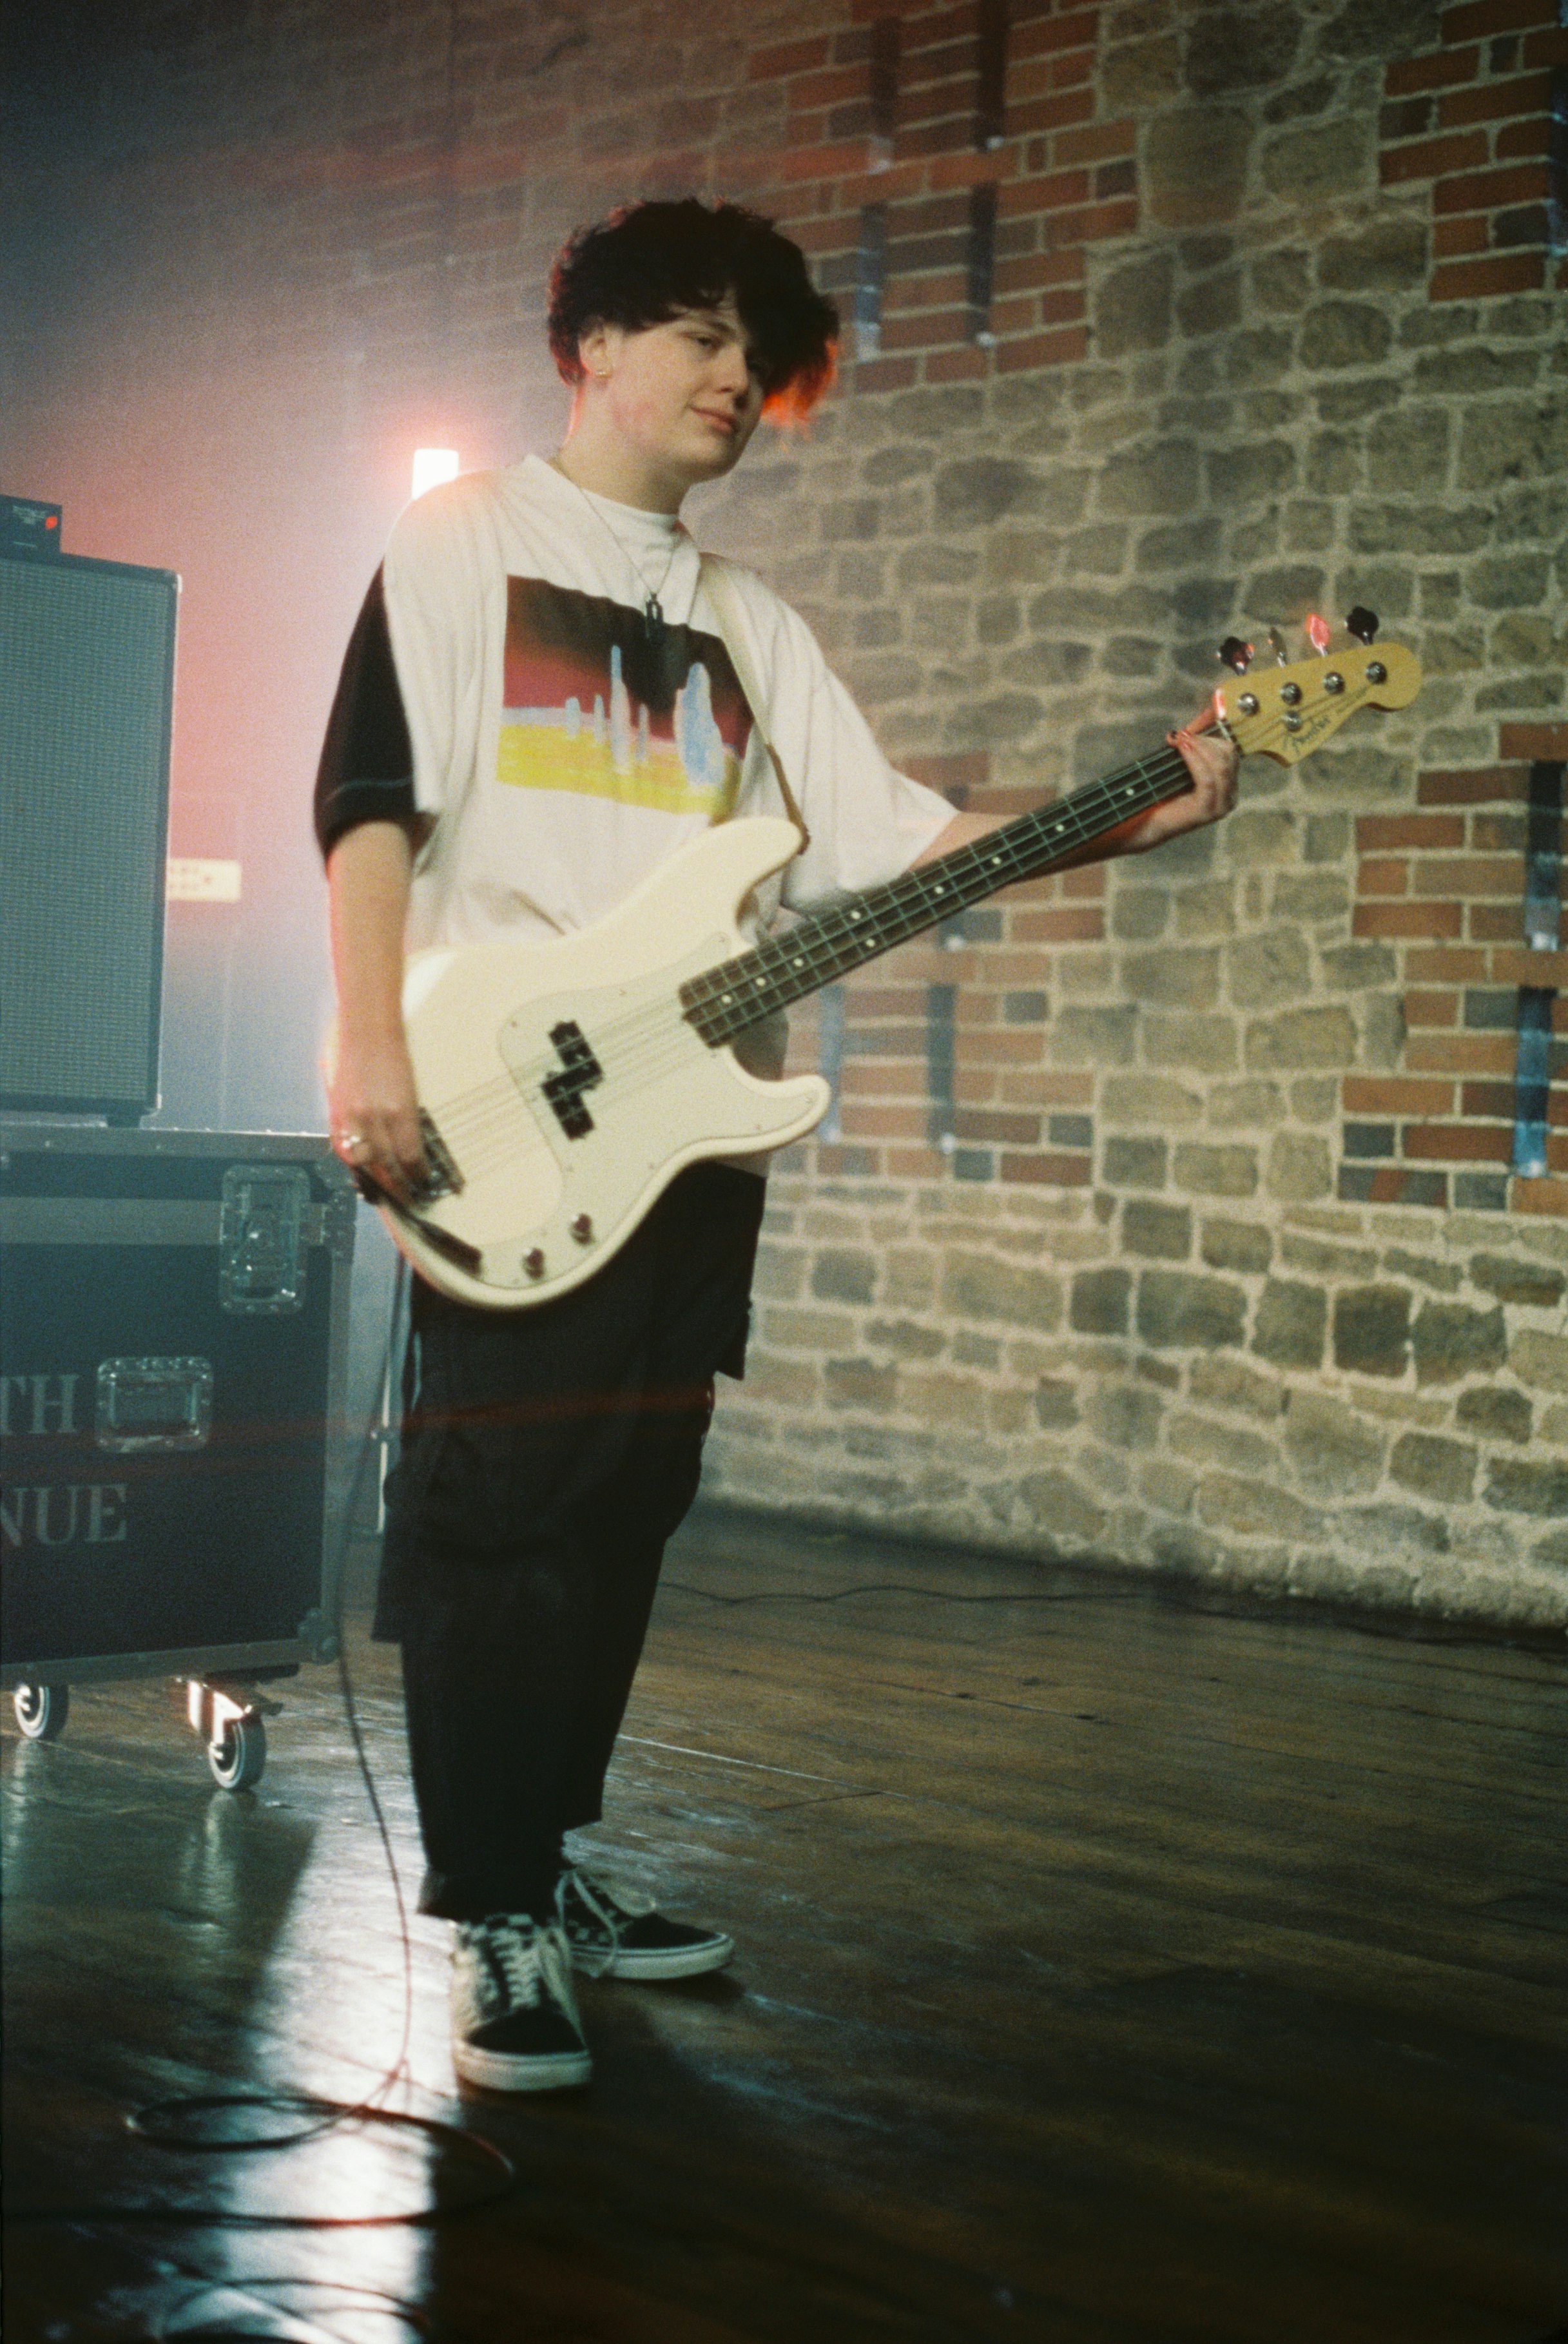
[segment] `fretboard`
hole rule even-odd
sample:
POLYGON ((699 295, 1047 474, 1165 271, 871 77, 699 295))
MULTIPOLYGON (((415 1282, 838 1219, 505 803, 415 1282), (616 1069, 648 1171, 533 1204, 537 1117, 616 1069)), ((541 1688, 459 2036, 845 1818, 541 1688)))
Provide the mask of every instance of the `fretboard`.
POLYGON ((759 1021, 1010 884, 1037 874, 1138 814, 1190 787, 1189 770, 1174 749, 1163 747, 1147 758, 877 888, 849 895, 795 923, 786 933, 701 974, 680 987, 683 1014, 714 1047, 759 1021))

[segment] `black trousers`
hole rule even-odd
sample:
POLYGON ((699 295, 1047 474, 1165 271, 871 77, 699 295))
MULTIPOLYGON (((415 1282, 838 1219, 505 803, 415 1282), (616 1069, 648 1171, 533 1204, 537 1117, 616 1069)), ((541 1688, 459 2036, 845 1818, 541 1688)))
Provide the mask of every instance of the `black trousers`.
POLYGON ((680 1175, 622 1249, 584 1287, 531 1310, 491 1313, 450 1301, 420 1280, 414 1285, 402 1459, 388 1484, 388 1531, 376 1632, 401 1641, 411 1768, 428 1864, 420 1909, 456 1919, 549 1908, 566 1830, 599 1819, 604 1777, 642 1647, 665 1543, 695 1497, 717 1370, 740 1375, 764 1182, 731 1167, 699 1164, 680 1175))

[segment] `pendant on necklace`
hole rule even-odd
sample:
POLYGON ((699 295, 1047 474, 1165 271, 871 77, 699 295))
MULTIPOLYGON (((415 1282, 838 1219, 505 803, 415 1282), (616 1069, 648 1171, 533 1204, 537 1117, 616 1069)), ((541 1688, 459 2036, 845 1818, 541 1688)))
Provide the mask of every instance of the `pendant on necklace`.
POLYGON ((656 659, 663 652, 665 626, 664 615, 657 594, 649 593, 645 601, 643 616, 646 639, 656 659))

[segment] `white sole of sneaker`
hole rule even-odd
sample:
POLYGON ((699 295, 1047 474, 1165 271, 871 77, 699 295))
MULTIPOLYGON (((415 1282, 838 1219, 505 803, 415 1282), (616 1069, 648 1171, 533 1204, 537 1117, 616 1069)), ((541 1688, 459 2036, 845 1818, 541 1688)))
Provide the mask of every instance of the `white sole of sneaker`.
POLYGON ((704 1974, 723 1966, 733 1957, 734 1942, 726 1936, 706 1945, 671 1951, 651 1951, 622 1950, 606 1966, 601 1966, 592 1955, 580 1961, 574 1955, 574 1966, 589 1975, 646 1982, 678 1979, 704 1974))
POLYGON ((462 2042, 453 2042, 452 2050, 453 2066, 460 2080, 498 2092, 520 2093, 578 2087, 590 2083, 592 2070, 592 2055, 587 2051, 526 2057, 488 2051, 462 2042))

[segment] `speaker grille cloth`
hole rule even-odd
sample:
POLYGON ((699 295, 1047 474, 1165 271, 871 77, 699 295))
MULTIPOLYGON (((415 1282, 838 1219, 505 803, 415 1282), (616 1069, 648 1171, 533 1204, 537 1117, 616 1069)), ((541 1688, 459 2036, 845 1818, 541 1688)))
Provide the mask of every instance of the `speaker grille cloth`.
POLYGON ((0 1090, 21 1096, 150 1104, 156 1069, 167 821, 169 679, 175 611, 174 582, 157 572, 144 577, 35 562, 0 561, 0 1090))

